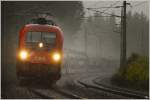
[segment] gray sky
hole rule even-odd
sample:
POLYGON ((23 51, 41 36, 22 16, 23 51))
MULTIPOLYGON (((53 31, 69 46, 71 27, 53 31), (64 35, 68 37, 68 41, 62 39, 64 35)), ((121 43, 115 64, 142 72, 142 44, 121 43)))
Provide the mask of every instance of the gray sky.
MULTIPOLYGON (((136 13, 135 12, 139 13, 143 12, 149 19, 149 9, 148 5, 149 7, 149 2, 147 1, 126 1, 130 3, 131 3, 132 7, 128 6, 127 7, 127 12, 130 11, 132 11, 132 13, 136 13)), ((92 7, 90 8, 97 7, 108 7, 113 4, 117 4, 114 6, 121 6, 123 2, 124 1, 83 1, 83 2, 85 8, 92 7)), ((121 9, 119 8, 115 9, 117 8, 112 9, 114 8, 107 10, 106 12, 110 13, 114 12, 115 14, 120 15, 121 9)), ((89 13, 86 9, 86 16, 90 15, 88 14, 92 15, 92 12, 89 11, 89 13)), ((98 9, 101 11, 105 10, 107 8, 100 8, 102 9, 98 9)))

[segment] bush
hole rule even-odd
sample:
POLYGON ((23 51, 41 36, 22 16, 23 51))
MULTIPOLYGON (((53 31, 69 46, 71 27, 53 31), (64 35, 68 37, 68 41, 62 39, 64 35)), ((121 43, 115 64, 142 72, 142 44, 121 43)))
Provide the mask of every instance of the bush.
POLYGON ((127 61, 127 65, 124 69, 122 68, 121 67, 113 77, 113 81, 114 80, 117 82, 119 82, 119 84, 128 86, 136 88, 146 89, 146 90, 150 88, 148 88, 149 86, 149 64, 148 57, 146 57, 140 56, 136 54, 132 54, 127 61))

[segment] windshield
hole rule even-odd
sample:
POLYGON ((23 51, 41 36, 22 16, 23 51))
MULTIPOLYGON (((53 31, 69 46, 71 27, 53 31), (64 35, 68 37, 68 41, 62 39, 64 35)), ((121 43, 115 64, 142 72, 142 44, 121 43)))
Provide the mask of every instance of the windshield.
POLYGON ((28 32, 26 35, 26 42, 41 42, 41 41, 45 43, 47 43, 54 44, 56 39, 56 33, 52 32, 28 32))

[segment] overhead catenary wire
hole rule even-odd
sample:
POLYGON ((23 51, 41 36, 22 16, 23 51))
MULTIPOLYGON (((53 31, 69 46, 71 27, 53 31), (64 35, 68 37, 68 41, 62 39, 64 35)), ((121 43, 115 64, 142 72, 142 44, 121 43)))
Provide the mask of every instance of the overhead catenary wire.
MULTIPOLYGON (((121 1, 116 1, 116 2, 110 5, 110 7, 116 6, 115 5, 119 2, 121 1)), ((111 8, 106 8, 106 9, 101 12, 105 12, 111 8)))
MULTIPOLYGON (((114 16, 117 17, 121 17, 121 16, 113 14, 107 13, 105 12, 111 8, 117 8, 112 6, 114 6, 119 2, 121 1, 116 1, 116 2, 112 4, 108 7, 104 7, 94 8, 87 8, 89 12, 89 10, 90 10, 101 13, 102 14, 110 15, 110 17, 114 16), (99 9, 100 8, 106 8, 106 9, 102 11, 97 10, 95 9, 99 9)), ((106 17, 104 16, 98 16, 101 17, 106 17)), ((107 15, 107 17, 108 17, 108 16, 107 15)))
POLYGON ((101 11, 96 10, 94 9, 90 9, 93 11, 98 12, 102 14, 103 13, 104 14, 113 16, 118 17, 120 18, 121 16, 113 14, 108 13, 101 11))

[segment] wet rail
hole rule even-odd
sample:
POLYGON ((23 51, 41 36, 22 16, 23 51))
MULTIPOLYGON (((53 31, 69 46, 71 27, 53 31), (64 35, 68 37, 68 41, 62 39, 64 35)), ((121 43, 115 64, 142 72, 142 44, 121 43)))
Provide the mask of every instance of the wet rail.
MULTIPOLYGON (((67 98, 72 99, 84 99, 82 97, 77 95, 65 90, 57 88, 51 88, 51 90, 55 91, 55 93, 59 94, 67 98)), ((32 88, 28 88, 28 90, 32 92, 42 98, 39 99, 61 99, 61 97, 59 98, 58 96, 57 98, 54 96, 47 93, 41 92, 43 91, 39 91, 36 89, 32 88)))
MULTIPOLYGON (((109 88, 111 87, 106 87, 100 84, 97 85, 99 86, 95 85, 91 85, 78 80, 77 81, 77 82, 87 88, 92 88, 98 90, 105 91, 106 92, 115 94, 120 95, 131 98, 142 99, 147 99, 150 97, 141 94, 137 94, 132 92, 128 92, 115 89, 109 88)), ((94 79, 93 82, 95 83, 94 79)))
POLYGON ((83 97, 82 97, 70 92, 63 89, 57 88, 56 87, 52 89, 54 89, 54 91, 55 91, 70 98, 73 99, 83 99, 83 97))
POLYGON ((41 99, 53 99, 55 98, 49 95, 45 95, 44 93, 40 92, 35 89, 31 88, 28 88, 28 90, 41 97, 41 99))

